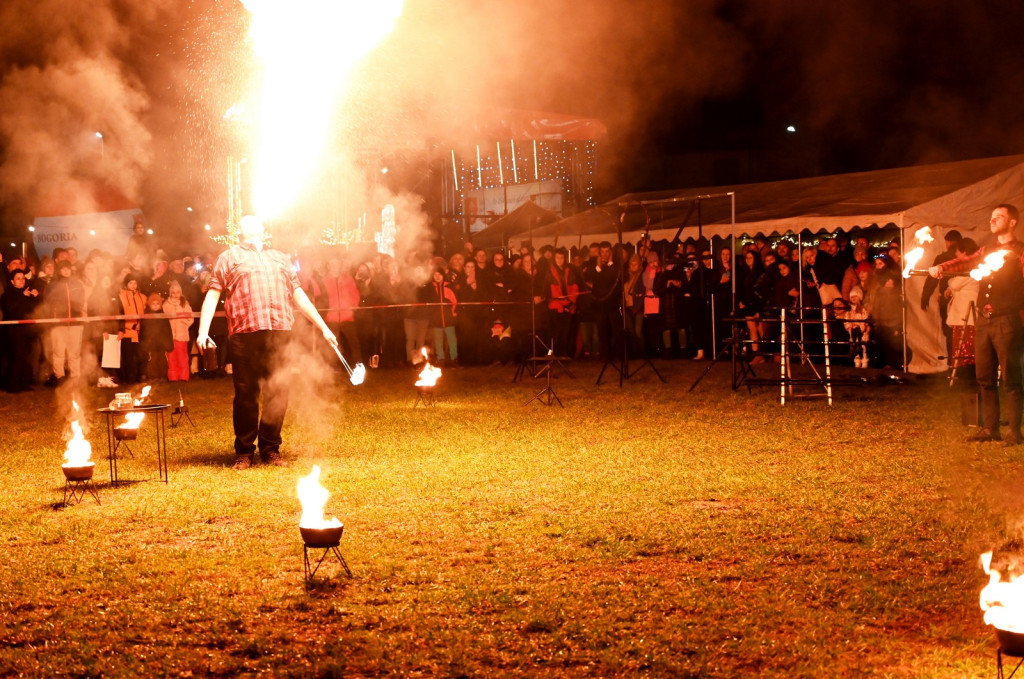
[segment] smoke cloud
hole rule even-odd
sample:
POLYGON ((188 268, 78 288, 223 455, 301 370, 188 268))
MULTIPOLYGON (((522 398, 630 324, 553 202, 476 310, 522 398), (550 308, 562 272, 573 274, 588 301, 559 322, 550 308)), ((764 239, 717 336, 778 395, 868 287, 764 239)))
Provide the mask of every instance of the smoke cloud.
MULTIPOLYGON (((1016 100, 1024 74, 1013 31, 1024 13, 1019 3, 1001 7, 997 26, 990 7, 967 5, 945 15, 926 0, 817 4, 746 0, 545 1, 407 0, 396 28, 353 74, 337 115, 330 161, 301 203, 302 238, 311 242, 344 207, 349 213, 376 212, 381 182, 373 166, 380 158, 437 161, 454 146, 476 143, 472 123, 496 108, 530 109, 600 118, 610 130, 598 157, 602 197, 634 188, 622 179, 651 155, 720 148, 736 142, 733 128, 780 130, 792 123, 819 148, 824 172, 1013 152, 1024 138, 1016 100), (345 206, 334 205, 341 184, 345 206), (338 174, 330 165, 340 162, 349 168, 338 174)), ((93 184, 101 181, 138 200, 160 232, 203 239, 202 223, 224 224, 226 156, 243 152, 247 134, 223 121, 223 112, 243 99, 253 81, 247 14, 240 1, 195 0, 184 5, 166 0, 100 0, 93 2, 11 0, 0 7, 0 199, 31 211, 43 196, 64 195, 88 202, 93 184)), ((414 178, 404 188, 426 193, 414 178)), ((330 65, 308 64, 312 72, 330 65)))

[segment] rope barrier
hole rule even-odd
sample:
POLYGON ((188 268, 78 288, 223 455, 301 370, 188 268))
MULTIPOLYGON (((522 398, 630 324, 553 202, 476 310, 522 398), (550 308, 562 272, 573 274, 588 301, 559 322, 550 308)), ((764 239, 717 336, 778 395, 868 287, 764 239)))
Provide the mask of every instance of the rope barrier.
MULTIPOLYGON (((133 321, 140 320, 171 319, 198 318, 201 312, 195 311, 172 314, 166 313, 160 313, 137 315, 111 315, 11 320, 0 321, 0 326, 12 325, 61 324, 66 325, 108 321, 127 320, 133 321)), ((379 305, 322 309, 318 309, 322 316, 330 312, 340 312, 385 309, 442 307, 452 307, 453 303, 426 303, 379 305)), ((454 304, 455 308, 469 306, 527 306, 534 303, 528 301, 522 302, 458 302, 454 304)), ((220 318, 226 317, 224 311, 216 311, 214 316, 220 318)))

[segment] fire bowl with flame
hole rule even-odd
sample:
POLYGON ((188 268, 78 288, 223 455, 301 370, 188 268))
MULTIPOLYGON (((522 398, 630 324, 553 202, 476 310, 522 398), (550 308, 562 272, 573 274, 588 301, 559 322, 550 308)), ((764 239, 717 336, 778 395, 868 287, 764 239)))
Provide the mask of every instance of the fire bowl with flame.
POLYGON ((93 478, 94 464, 91 459, 91 444, 85 439, 83 430, 79 423, 78 418, 80 412, 77 402, 72 401, 72 417, 70 424, 72 436, 67 442, 64 454, 64 462, 62 466, 63 473, 68 481, 85 481, 93 478))
POLYGON ((982 590, 980 596, 980 605, 985 614, 984 619, 985 623, 993 626, 1000 651, 1007 655, 1024 658, 1024 577, 1020 577, 1019 568, 1021 561, 1021 554, 1005 554, 1000 556, 1004 564, 998 567, 992 565, 993 553, 987 552, 981 556, 981 563, 984 570, 989 577, 989 583, 982 590))
POLYGON ((141 423, 145 416, 144 412, 130 412, 126 415, 125 422, 114 428, 114 436, 116 440, 121 441, 136 440, 141 423))
POLYGON ((1021 633, 995 628, 996 637, 1000 650, 1005 654, 1017 657, 1024 657, 1024 633, 1021 633))
POLYGON ((62 466, 62 470, 65 477, 68 481, 85 481, 91 479, 94 473, 94 463, 89 462, 87 465, 75 466, 62 466))
POLYGON ((300 527, 300 532, 303 542, 307 547, 316 548, 327 548, 339 546, 344 529, 344 525, 338 525, 320 528, 312 528, 300 527))
POLYGON ((425 362, 425 366, 419 374, 414 386, 417 390, 417 399, 415 406, 422 402, 425 405, 433 405, 435 387, 442 374, 442 370, 430 364, 425 347, 422 351, 425 362))

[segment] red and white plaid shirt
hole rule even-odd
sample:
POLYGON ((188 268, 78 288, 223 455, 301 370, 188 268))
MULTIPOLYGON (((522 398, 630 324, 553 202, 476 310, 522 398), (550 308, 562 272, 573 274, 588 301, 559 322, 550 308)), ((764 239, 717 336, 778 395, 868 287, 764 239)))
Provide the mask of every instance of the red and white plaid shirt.
POLYGON ((291 330, 294 321, 293 294, 300 284, 287 256, 282 252, 265 248, 260 252, 252 244, 244 243, 224 252, 217 258, 210 283, 210 289, 221 291, 225 296, 225 310, 228 321, 229 335, 267 330, 291 330))

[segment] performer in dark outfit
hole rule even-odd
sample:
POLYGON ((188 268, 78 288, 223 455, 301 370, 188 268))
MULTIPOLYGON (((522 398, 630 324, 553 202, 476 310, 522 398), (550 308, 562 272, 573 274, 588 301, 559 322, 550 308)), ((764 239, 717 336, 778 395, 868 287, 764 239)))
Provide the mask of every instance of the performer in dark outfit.
POLYGON ((991 253, 1005 250, 1004 266, 982 279, 977 304, 978 313, 975 343, 977 380, 981 391, 984 426, 967 440, 978 442, 1002 440, 1004 447, 1021 444, 1022 392, 1021 351, 1024 334, 1020 313, 1024 310, 1024 243, 1016 239, 1014 232, 1019 218, 1019 211, 1014 205, 1002 204, 993 209, 990 220, 990 230, 997 242, 979 250, 972 258, 952 260, 932 267, 928 271, 936 279, 947 273, 971 271, 991 253), (997 378, 998 370, 1002 373, 1007 399, 1009 429, 1002 438, 999 431, 1000 413, 997 378))
POLYGON ((219 255, 201 312, 197 342, 203 349, 216 347, 208 334, 222 292, 226 295, 225 309, 229 330, 228 342, 235 392, 233 407, 233 423, 235 435, 235 469, 246 469, 251 466, 257 445, 263 462, 280 466, 286 466, 280 454, 281 433, 288 402, 288 379, 274 378, 273 373, 290 339, 295 307, 317 326, 328 343, 337 348, 337 339, 302 289, 286 254, 264 247, 264 226, 256 217, 248 216, 241 219, 241 243, 219 255), (263 396, 263 411, 258 407, 261 391, 263 396))

